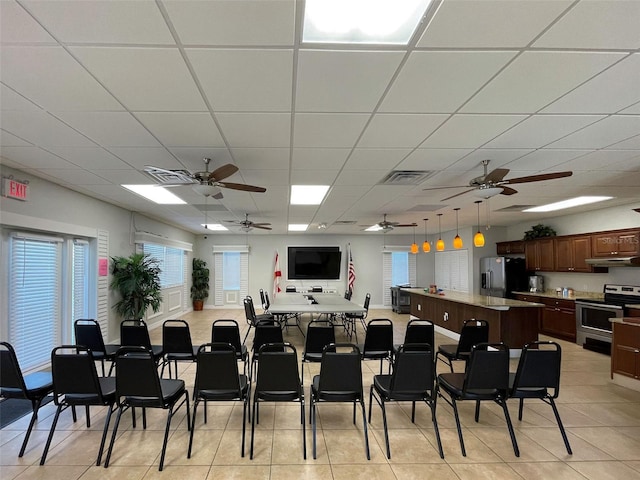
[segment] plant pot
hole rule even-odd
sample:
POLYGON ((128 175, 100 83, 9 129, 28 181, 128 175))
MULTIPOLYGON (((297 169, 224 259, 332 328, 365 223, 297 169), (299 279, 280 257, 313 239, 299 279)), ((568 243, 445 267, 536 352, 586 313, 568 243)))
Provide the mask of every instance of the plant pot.
POLYGON ((204 304, 204 300, 193 300, 193 310, 196 311, 202 311, 203 309, 204 304))

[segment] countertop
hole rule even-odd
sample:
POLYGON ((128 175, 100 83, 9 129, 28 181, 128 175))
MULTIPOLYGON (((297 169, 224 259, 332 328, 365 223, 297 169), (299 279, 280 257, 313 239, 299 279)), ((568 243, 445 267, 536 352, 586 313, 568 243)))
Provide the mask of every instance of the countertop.
POLYGON ((608 320, 612 323, 625 324, 627 325, 640 326, 640 317, 620 317, 616 318, 611 318, 608 320))
POLYGON ((526 295, 557 299, 573 300, 589 298, 602 300, 605 294, 593 292, 583 292, 579 291, 568 297, 558 296, 555 290, 548 290, 544 292, 515 291, 511 293, 515 294, 526 295))
POLYGON ((422 289, 414 288, 406 288, 405 291, 416 294, 437 299, 441 299, 486 308, 497 310, 509 310, 510 308, 545 307, 540 303, 528 302, 498 297, 494 297, 475 294, 452 291, 444 291, 443 294, 431 294, 426 292, 422 289))

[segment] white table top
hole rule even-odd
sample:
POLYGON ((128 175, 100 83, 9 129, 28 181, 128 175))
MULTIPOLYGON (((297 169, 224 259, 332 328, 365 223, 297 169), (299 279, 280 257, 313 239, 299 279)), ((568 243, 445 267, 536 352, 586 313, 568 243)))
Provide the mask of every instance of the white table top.
POLYGON ((269 312, 273 314, 300 313, 322 314, 333 313, 352 313, 356 314, 365 312, 365 309, 360 305, 346 299, 340 295, 327 293, 284 293, 280 292, 275 298, 269 308, 269 312), (310 297, 311 297, 318 303, 311 303, 310 297))

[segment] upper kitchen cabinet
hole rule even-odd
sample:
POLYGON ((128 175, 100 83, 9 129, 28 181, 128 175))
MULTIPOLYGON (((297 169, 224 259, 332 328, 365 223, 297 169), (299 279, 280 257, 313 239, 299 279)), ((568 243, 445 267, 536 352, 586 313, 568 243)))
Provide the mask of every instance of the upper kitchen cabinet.
POLYGON ((525 242, 521 240, 516 241, 496 242, 496 251, 497 255, 518 254, 525 254, 525 242))
POLYGON ((592 234, 592 253, 594 257, 610 257, 623 256, 621 257, 640 255, 640 230, 636 229, 627 229, 625 230, 619 230, 592 234))
POLYGON ((554 238, 542 238, 525 242, 525 259, 526 269, 530 271, 554 271, 554 238))
POLYGON ((592 250, 592 239, 591 235, 578 235, 576 236, 566 236, 554 238, 555 271, 568 272, 580 272, 589 273, 593 271, 593 267, 585 262, 587 258, 591 258, 592 250))

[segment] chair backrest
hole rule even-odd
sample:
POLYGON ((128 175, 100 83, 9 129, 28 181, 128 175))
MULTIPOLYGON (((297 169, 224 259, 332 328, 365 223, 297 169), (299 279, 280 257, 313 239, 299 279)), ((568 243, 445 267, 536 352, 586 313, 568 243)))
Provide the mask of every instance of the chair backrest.
POLYGON ((325 346, 330 344, 335 343, 335 332, 333 324, 327 321, 313 320, 308 324, 305 340, 304 354, 313 353, 319 354, 323 352, 325 346))
POLYGON ((151 343, 146 321, 139 319, 141 320, 122 320, 120 328, 120 342, 122 346, 142 346, 151 351, 151 343))
POLYGON ((26 387, 21 369, 13 346, 7 342, 0 342, 0 385, 3 394, 8 393, 14 395, 26 392, 26 387))
POLYGON ((296 290, 296 286, 291 285, 287 285, 285 291, 288 293, 294 293, 298 290, 296 290))
POLYGON ((401 345, 396 354, 393 372, 390 385, 391 395, 406 393, 418 393, 433 392, 435 383, 435 364, 433 358, 433 351, 431 345, 426 342, 401 345))
POLYGON ((170 353, 180 353, 193 354, 193 347, 189 325, 185 320, 174 319, 164 321, 162 329, 162 340, 163 350, 165 354, 170 353))
POLYGON ((241 344, 239 327, 237 321, 230 319, 220 319, 214 321, 212 325, 211 338, 211 343, 227 343, 233 346, 236 351, 241 351, 241 344))
POLYGON ((253 343, 253 349, 254 353, 259 352, 261 347, 266 344, 273 343, 277 343, 279 344, 284 343, 282 332, 282 330, 279 325, 275 325, 271 323, 260 323, 256 325, 253 343))
POLYGON ((514 381, 513 389, 528 388, 536 389, 545 388, 550 388, 554 389, 553 398, 557 398, 559 393, 560 377, 561 355, 561 346, 555 342, 549 341, 537 341, 525 345, 522 351, 514 381))
POLYGON ((474 345, 489 342, 489 326, 487 320, 465 320, 459 338, 457 349, 457 353, 469 353, 474 345))
POLYGON ((297 352, 294 346, 289 343, 282 342, 265 344, 260 347, 259 353, 260 361, 258 365, 256 385, 256 393, 265 392, 281 393, 283 392, 294 393, 298 396, 302 396, 302 387, 299 374, 297 352))
POLYGON ((345 299, 350 301, 352 297, 352 291, 349 289, 345 291, 344 297, 345 299))
POLYGON ((404 344, 413 344, 424 343, 429 344, 432 348, 434 345, 434 324, 427 320, 419 320, 410 320, 407 325, 404 340, 404 344))
POLYGON ((162 391, 156 363, 151 352, 143 347, 121 347, 116 354, 116 395, 120 398, 125 397, 132 398, 130 397, 144 398, 145 405, 152 407, 163 407, 163 400, 162 391))
POLYGON ((361 353, 359 349, 356 345, 348 343, 338 343, 327 345, 324 350, 321 361, 320 374, 318 387, 319 395, 323 392, 330 394, 343 395, 349 396, 352 399, 358 399, 362 398, 362 372, 361 353))
POLYGON ((270 305, 270 299, 268 294, 269 293, 265 291, 264 293, 265 299, 265 311, 267 311, 269 309, 270 305))
POLYGON ((263 310, 267 310, 266 304, 265 293, 263 289, 260 289, 259 291, 261 302, 261 303, 263 310))
POLYGON ((365 311, 362 318, 364 319, 367 317, 368 313, 371 296, 370 293, 367 293, 364 300, 363 307, 365 310, 365 311))
POLYGON ((197 365, 196 376, 194 386, 194 396, 197 396, 199 392, 208 390, 227 391, 240 394, 240 388, 239 376, 236 357, 236 350, 230 343, 213 342, 199 346, 197 354, 197 365))
POLYGON ((248 296, 243 299, 243 304, 245 312, 245 317, 249 325, 255 325, 256 321, 256 315, 251 297, 248 296))
POLYGON ((387 319, 373 319, 368 322, 365 337, 363 349, 363 353, 370 351, 393 351, 393 324, 391 320, 387 319))
POLYGON ((77 345, 82 345, 88 348, 93 352, 98 352, 105 353, 106 350, 100 326, 96 320, 92 319, 77 319, 74 323, 75 340, 77 345))
POLYGON ((471 390, 495 390, 507 392, 509 385, 509 348, 503 343, 490 344, 488 343, 481 343, 476 345, 472 348, 470 358, 467 364, 463 386, 463 392, 471 390))
POLYGON ((315 293, 322 293, 323 291, 323 287, 321 286, 313 286, 311 289, 312 292, 315 293))
POLYGON ((82 345, 63 345, 53 349, 51 355, 51 363, 53 383, 54 401, 57 406, 61 396, 65 396, 68 403, 73 403, 74 399, 81 400, 85 403, 104 403, 96 368, 90 349, 82 345))

